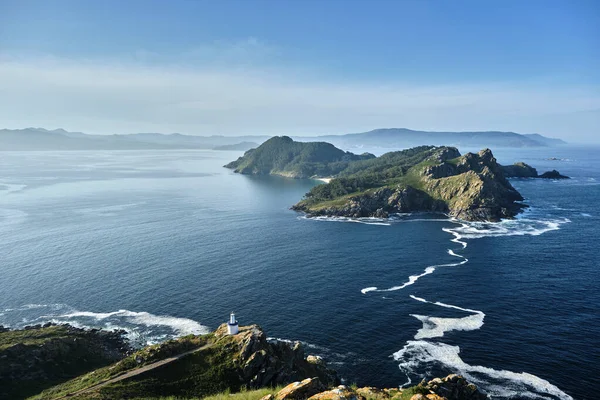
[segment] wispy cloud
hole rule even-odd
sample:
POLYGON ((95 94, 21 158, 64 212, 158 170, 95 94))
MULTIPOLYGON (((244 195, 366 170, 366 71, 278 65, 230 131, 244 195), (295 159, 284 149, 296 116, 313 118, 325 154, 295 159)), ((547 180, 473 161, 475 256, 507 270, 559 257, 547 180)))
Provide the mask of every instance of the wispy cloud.
MULTIPOLYGON (((399 81, 383 82, 330 81, 324 77, 288 69, 262 66, 226 68, 222 62, 219 66, 193 62, 194 67, 159 63, 147 64, 143 62, 122 63, 41 58, 9 59, 0 59, 0 120, 8 127, 40 126, 55 127, 99 133, 148 132, 182 132, 194 134, 316 134, 354 132, 380 127, 406 127, 431 130, 507 130, 573 137, 572 127, 576 127, 582 139, 599 133, 600 92, 597 87, 512 83, 491 83, 440 85, 417 85, 399 81)), ((269 50, 257 41, 249 39, 236 44, 201 47, 190 52, 192 58, 216 60, 218 51, 222 53, 222 58, 250 59, 269 50)), ((156 57, 150 53, 140 57, 156 57)))

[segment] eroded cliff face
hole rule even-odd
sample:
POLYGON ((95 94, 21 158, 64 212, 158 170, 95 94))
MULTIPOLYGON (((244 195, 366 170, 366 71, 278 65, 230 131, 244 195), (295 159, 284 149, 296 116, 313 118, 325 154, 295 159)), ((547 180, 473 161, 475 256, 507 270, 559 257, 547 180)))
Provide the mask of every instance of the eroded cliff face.
POLYGON ((291 208, 312 215, 343 216, 348 217, 373 217, 386 218, 391 213, 418 212, 442 212, 454 217, 466 220, 485 221, 497 221, 503 218, 513 218, 525 205, 516 203, 524 199, 504 176, 502 168, 488 148, 477 153, 468 153, 462 157, 454 148, 441 148, 438 152, 434 153, 426 163, 414 167, 409 172, 407 182, 392 186, 387 186, 349 197, 339 204, 327 205, 322 207, 307 205, 304 201, 297 204, 291 208))
POLYGON ((253 325, 242 327, 237 335, 227 336, 227 325, 223 324, 215 332, 216 343, 224 342, 228 352, 233 352, 233 363, 246 387, 253 388, 278 385, 303 379, 307 377, 317 377, 321 383, 328 386, 339 384, 339 379, 335 371, 326 367, 319 357, 309 355, 305 356, 304 349, 299 341, 292 344, 267 339, 265 334, 259 326, 253 325))

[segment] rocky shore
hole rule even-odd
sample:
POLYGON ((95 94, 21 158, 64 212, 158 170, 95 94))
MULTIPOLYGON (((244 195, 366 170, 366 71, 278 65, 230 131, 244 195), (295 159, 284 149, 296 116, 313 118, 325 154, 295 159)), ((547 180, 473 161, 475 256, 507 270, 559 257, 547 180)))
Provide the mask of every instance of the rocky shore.
POLYGON ((386 186, 355 195, 350 195, 342 201, 331 204, 313 204, 309 201, 304 200, 294 205, 292 209, 304 212, 311 216, 340 216, 356 218, 365 217, 387 218, 391 213, 420 212, 441 212, 460 219, 480 221, 498 221, 503 218, 512 218, 526 206, 520 203, 523 198, 504 176, 503 170, 488 148, 477 153, 468 153, 461 157, 455 148, 440 148, 433 153, 427 162, 413 168, 409 173, 409 179, 394 186, 386 186))
POLYGON ((265 396, 259 400, 390 400, 484 400, 489 397, 478 390, 476 386, 468 382, 462 377, 458 375, 449 375, 444 378, 436 378, 429 381, 424 380, 418 385, 406 389, 392 388, 381 388, 369 387, 355 388, 344 385, 329 389, 316 378, 310 378, 289 384, 277 393, 265 396))
POLYGON ((456 375, 433 379, 408 388, 389 388, 359 387, 342 385, 336 372, 328 367, 325 360, 317 355, 306 354, 300 342, 269 340, 259 325, 241 326, 237 335, 227 335, 227 327, 224 323, 214 333, 198 336, 190 335, 132 352, 123 340, 121 333, 79 329, 64 325, 37 326, 17 331, 3 330, 0 334, 0 398, 15 400, 35 395, 32 399, 85 399, 108 400, 126 398, 137 399, 174 396, 179 399, 200 398, 224 392, 234 393, 246 390, 246 399, 279 400, 482 400, 487 398, 477 387, 456 375), (262 393, 257 397, 252 397, 251 393, 262 393))

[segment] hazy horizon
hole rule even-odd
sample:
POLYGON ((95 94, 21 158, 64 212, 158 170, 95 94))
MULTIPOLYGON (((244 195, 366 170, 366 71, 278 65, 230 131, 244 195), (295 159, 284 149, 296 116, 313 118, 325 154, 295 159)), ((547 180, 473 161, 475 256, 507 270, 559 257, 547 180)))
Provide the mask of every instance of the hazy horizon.
POLYGON ((330 136, 340 136, 350 134, 359 134, 366 133, 377 130, 396 129, 404 129, 416 132, 447 133, 458 133, 479 132, 483 133, 500 132, 515 133, 523 135, 534 134, 539 134, 546 137, 554 139, 561 139, 570 144, 587 143, 585 142, 569 141, 559 137, 551 136, 537 132, 525 132, 503 131, 492 130, 470 131, 461 130, 455 131, 444 130, 442 131, 429 131, 404 127, 384 127, 374 128, 359 132, 337 132, 333 133, 329 132, 308 134, 300 134, 296 135, 288 134, 284 132, 279 134, 271 135, 256 133, 258 134, 233 134, 229 135, 207 134, 197 134, 185 132, 144 132, 140 131, 132 132, 103 132, 93 133, 75 129, 71 130, 60 127, 26 126, 28 127, 0 127, 0 130, 4 129, 11 130, 25 130, 30 129, 51 131, 65 131, 71 133, 81 133, 89 135, 99 135, 103 136, 118 135, 152 134, 169 135, 180 135, 206 137, 214 136, 233 137, 238 137, 275 136, 315 137, 330 136))
POLYGON ((32 126, 97 134, 122 134, 146 132, 233 136, 262 135, 311 136, 365 132, 373 129, 403 127, 423 131, 497 131, 540 134, 574 143, 600 142, 600 28, 596 23, 600 8, 596 2, 545 1, 489 3, 470 2, 360 2, 278 3, 265 1, 169 2, 144 1, 88 3, 67 0, 53 2, 0 0, 0 87, 4 88, 0 103, 0 118, 4 127, 14 130, 32 126))

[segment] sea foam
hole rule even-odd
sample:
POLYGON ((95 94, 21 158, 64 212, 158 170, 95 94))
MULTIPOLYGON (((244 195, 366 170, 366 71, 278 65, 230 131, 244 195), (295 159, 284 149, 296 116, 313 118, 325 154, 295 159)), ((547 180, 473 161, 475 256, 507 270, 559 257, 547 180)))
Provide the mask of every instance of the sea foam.
POLYGON ((407 384, 411 382, 411 375, 421 378, 425 376, 428 369, 432 367, 440 367, 461 375, 471 382, 483 388, 491 397, 512 398, 552 399, 571 400, 574 399, 546 380, 525 372, 518 373, 505 370, 498 370, 487 367, 466 364, 460 356, 460 347, 421 340, 408 341, 404 348, 393 354, 394 359, 400 362, 399 367, 407 376, 408 380, 407 384))
POLYGON ((445 332, 454 331, 468 331, 480 329, 484 323, 485 314, 481 311, 460 307, 439 302, 431 302, 421 298, 411 295, 410 297, 418 301, 443 307, 457 310, 474 314, 460 318, 448 318, 434 317, 415 314, 410 314, 422 322, 423 326, 414 337, 416 339, 422 339, 439 337, 443 337, 445 332))
POLYGON ((15 328, 21 328, 27 325, 42 324, 48 322, 59 324, 68 324, 81 328, 98 328, 112 330, 123 330, 134 345, 140 346, 157 343, 165 340, 191 334, 205 334, 209 332, 209 328, 192 319, 152 314, 147 312, 139 312, 127 310, 121 310, 103 313, 99 312, 83 311, 76 310, 64 304, 29 304, 21 307, 3 310, 4 315, 0 316, 0 325, 6 325, 15 328))

